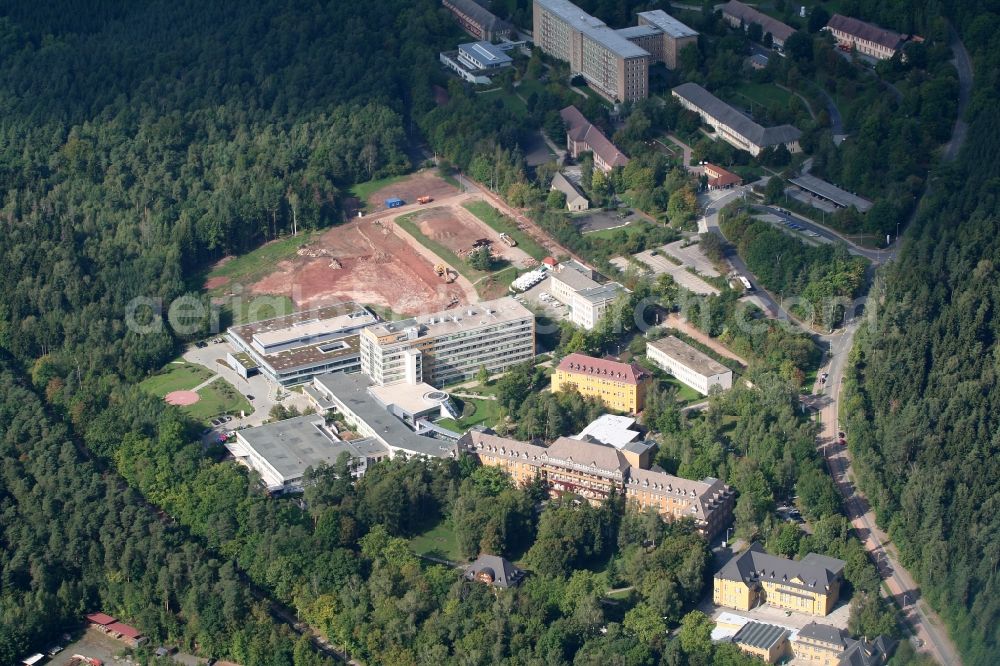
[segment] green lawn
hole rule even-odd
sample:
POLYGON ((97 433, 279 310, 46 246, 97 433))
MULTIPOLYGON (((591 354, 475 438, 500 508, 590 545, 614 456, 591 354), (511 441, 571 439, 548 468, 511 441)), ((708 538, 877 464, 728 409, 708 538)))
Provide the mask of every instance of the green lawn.
POLYGON ((272 272, 276 263, 295 256, 297 250, 302 246, 310 242, 314 238, 314 233, 302 233, 297 236, 289 236, 272 241, 244 255, 234 258, 211 270, 207 275, 208 279, 219 277, 229 278, 229 284, 209 291, 212 294, 220 293, 235 283, 252 283, 272 272))
POLYGON ((261 295, 247 298, 243 298, 238 301, 240 312, 231 312, 231 304, 225 304, 222 309, 232 317, 232 324, 244 324, 291 314, 296 311, 293 301, 287 296, 261 295))
MULTIPOLYGON (((193 405, 180 407, 189 417, 206 424, 214 417, 226 413, 237 415, 243 410, 248 414, 253 412, 253 408, 244 396, 224 379, 220 378, 199 390, 198 394, 201 399, 193 405)), ((168 364, 156 374, 142 381, 139 386, 146 392, 161 398, 171 392, 181 390, 191 390, 212 377, 213 373, 203 366, 183 361, 168 364)))
POLYGON ((477 425, 493 426, 499 418, 500 407, 497 400, 466 398, 453 398, 454 401, 473 405, 475 409, 471 415, 457 419, 448 418, 437 421, 439 426, 458 432, 464 433, 470 428, 477 425))
POLYGON ((420 555, 428 556, 455 562, 466 562, 459 549, 455 533, 448 519, 443 519, 433 528, 410 539, 409 543, 414 552, 420 555))
POLYGON ((772 84, 745 82, 734 88, 733 92, 729 97, 735 103, 741 106, 745 106, 751 103, 772 108, 787 108, 792 94, 772 84))
POLYGON ((523 117, 527 115, 527 108, 524 102, 514 93, 508 93, 501 88, 477 94, 485 101, 495 102, 498 101, 511 112, 519 117, 523 117))
POLYGON ((367 203, 368 198, 379 189, 398 182, 408 177, 409 174, 393 176, 357 184, 351 187, 350 194, 361 200, 362 204, 367 203))
POLYGON ((584 234, 587 238, 591 238, 607 240, 613 239, 621 232, 631 235, 641 232, 643 226, 641 222, 633 221, 627 224, 623 221, 624 226, 588 232, 584 234))
POLYGON ((212 377, 212 373, 202 366, 184 361, 169 364, 155 374, 147 378, 140 383, 140 388, 161 398, 171 392, 181 390, 189 390, 212 377))
POLYGON ((534 240, 529 234, 518 229, 514 221, 484 201, 472 201, 464 203, 463 207, 474 215, 488 226, 500 233, 507 233, 517 242, 517 246, 533 258, 539 261, 550 255, 548 251, 534 240))
POLYGON ((664 380, 665 383, 675 388, 677 392, 678 401, 688 404, 702 401, 708 399, 692 388, 681 382, 672 376, 668 376, 664 380))

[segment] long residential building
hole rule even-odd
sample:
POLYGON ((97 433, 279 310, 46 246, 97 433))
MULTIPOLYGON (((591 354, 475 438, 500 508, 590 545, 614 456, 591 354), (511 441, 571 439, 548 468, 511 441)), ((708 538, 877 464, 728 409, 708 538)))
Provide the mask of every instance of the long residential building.
POLYGON ((775 607, 817 616, 827 616, 838 600, 845 562, 835 558, 812 553, 797 561, 766 553, 760 543, 753 543, 749 549, 729 560, 714 576, 713 600, 716 605, 747 611, 765 603, 775 607))
POLYGON ((535 346, 534 314, 512 297, 500 299, 394 322, 385 322, 369 326, 360 335, 361 370, 377 384, 390 384, 403 381, 413 384, 424 382, 437 386, 473 378, 483 365, 491 373, 502 372, 533 357, 535 346))
POLYGON ((647 358, 659 367, 700 393, 707 396, 714 386, 724 391, 732 388, 732 370, 695 348, 672 335, 647 343, 647 358))
POLYGON ((511 37, 512 27, 509 23, 500 19, 474 0, 442 0, 442 5, 453 15, 455 19, 467 33, 480 40, 491 41, 511 37))
POLYGON ((628 164, 629 160, 598 128, 588 121, 575 106, 568 106, 559 112, 564 122, 567 134, 567 149, 572 157, 577 158, 581 153, 592 152, 595 166, 607 174, 615 167, 623 167, 628 164))
POLYGON ((771 35, 773 45, 780 50, 784 47, 785 42, 795 31, 792 27, 737 0, 732 0, 721 7, 722 16, 732 27, 747 30, 751 24, 757 24, 761 26, 763 35, 771 35))
POLYGON ((636 414, 643 409, 645 396, 651 378, 648 372, 636 365, 592 357, 577 353, 570 353, 560 362, 552 376, 551 388, 553 392, 575 388, 582 396, 599 398, 607 408, 617 411, 636 414))
POLYGON ((650 53, 567 0, 533 0, 533 35, 535 45, 551 56, 568 62, 573 73, 582 75, 590 87, 610 101, 615 102, 644 99, 648 97, 648 70, 651 58, 650 53))
POLYGON ((541 478, 554 498, 568 493, 577 495, 596 505, 605 501, 612 492, 624 493, 627 501, 640 510, 655 509, 667 522, 690 518, 709 539, 731 522, 735 492, 718 479, 709 478, 699 481, 684 479, 663 472, 639 468, 640 456, 631 454, 628 447, 621 450, 599 443, 562 437, 546 447, 501 437, 489 432, 471 430, 459 442, 460 449, 476 456, 483 465, 500 467, 521 486, 541 478))
POLYGON ((758 124, 742 113, 713 95, 700 85, 689 82, 673 88, 672 94, 684 108, 693 111, 699 115, 704 123, 712 126, 721 138, 735 147, 746 151, 755 157, 766 148, 783 145, 792 153, 800 152, 799 140, 802 132, 793 126, 787 124, 766 128, 758 124))
POLYGON ((308 382, 318 374, 334 371, 356 372, 360 369, 359 334, 362 329, 379 321, 378 317, 353 301, 231 327, 226 337, 235 350, 227 359, 237 372, 245 378, 259 372, 274 382, 286 386, 308 382))
POLYGON ((848 50, 853 49, 860 53, 883 60, 892 58, 901 47, 904 41, 904 37, 898 33, 858 19, 838 14, 834 14, 829 20, 825 28, 833 35, 841 48, 848 50))

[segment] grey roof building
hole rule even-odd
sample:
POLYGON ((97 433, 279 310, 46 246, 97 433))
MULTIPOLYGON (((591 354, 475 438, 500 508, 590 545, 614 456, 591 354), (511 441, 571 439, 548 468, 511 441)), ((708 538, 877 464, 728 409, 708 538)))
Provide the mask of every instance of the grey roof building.
POLYGON ((737 148, 748 151, 755 156, 766 148, 783 144, 792 153, 801 151, 798 142, 802 132, 793 126, 786 124, 765 128, 728 104, 713 95, 700 85, 689 82, 673 88, 672 94, 683 107, 698 113, 703 122, 713 126, 721 138, 737 148))
POLYGON ((764 659, 768 663, 774 663, 789 652, 788 639, 792 632, 783 627, 765 623, 751 621, 742 626, 736 634, 730 640, 744 651, 764 659))
POLYGON ((880 635, 873 640, 851 638, 846 630, 824 624, 810 622, 798 631, 792 645, 793 650, 797 658, 810 661, 821 660, 827 663, 836 663, 840 666, 882 666, 892 654, 897 644, 894 640, 880 635))
POLYGON ((814 553, 810 553, 798 561, 766 553, 761 543, 755 542, 748 550, 733 558, 716 573, 715 577, 740 582, 771 580, 780 580, 782 584, 803 589, 812 589, 818 586, 827 586, 841 577, 846 563, 842 560, 814 553))
POLYGON ((589 202, 576 185, 561 173, 556 173, 553 177, 551 184, 551 189, 559 191, 565 195, 566 201, 566 206, 569 211, 581 211, 589 209, 589 202))
POLYGON ((795 31, 792 27, 737 0, 732 0, 721 7, 723 17, 732 27, 748 29, 751 24, 755 23, 761 26, 764 34, 771 34, 774 45, 779 48, 783 48, 784 43, 795 31))
POLYGON ((481 554, 466 570, 465 575, 466 579, 481 582, 500 588, 506 588, 513 587, 519 584, 525 576, 525 572, 503 557, 487 554, 481 554))

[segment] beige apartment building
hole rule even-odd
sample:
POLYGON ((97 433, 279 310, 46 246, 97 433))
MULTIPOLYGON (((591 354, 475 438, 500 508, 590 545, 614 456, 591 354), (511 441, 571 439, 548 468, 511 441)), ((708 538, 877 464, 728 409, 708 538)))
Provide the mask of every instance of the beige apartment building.
POLYGON ((825 29, 833 35, 837 42, 839 47, 845 50, 855 50, 859 53, 878 59, 884 60, 892 58, 904 42, 904 38, 901 34, 855 18, 834 14, 830 19, 825 29))
POLYGON ((535 45, 551 56, 568 62, 573 73, 582 75, 593 89, 611 102, 638 100, 648 98, 648 70, 651 58, 650 53, 567 0, 533 0, 533 35, 535 45))
POLYGON ((534 314, 510 296, 500 299, 393 322, 384 322, 365 328, 360 337, 361 370, 377 384, 382 385, 405 381, 411 384, 423 382, 439 387, 456 381, 472 379, 483 365, 491 373, 501 372, 533 358, 535 345, 534 314))

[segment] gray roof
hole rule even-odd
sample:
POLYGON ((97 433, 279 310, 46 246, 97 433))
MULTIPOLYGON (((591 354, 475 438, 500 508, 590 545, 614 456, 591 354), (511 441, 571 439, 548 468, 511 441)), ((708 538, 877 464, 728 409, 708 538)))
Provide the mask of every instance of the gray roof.
POLYGON ((470 57, 482 62, 483 61, 499 64, 508 63, 512 61, 511 57, 494 45, 487 41, 476 41, 478 42, 464 43, 459 45, 458 50, 465 53, 470 57))
POLYGON ((890 49, 897 49, 903 37, 898 33, 858 19, 838 14, 834 14, 828 21, 827 28, 840 31, 857 38, 875 43, 890 49))
POLYGON ((784 43, 795 31, 792 27, 737 0, 732 0, 720 8, 723 14, 739 19, 746 25, 756 23, 760 25, 765 33, 770 33, 775 40, 784 43))
POLYGON ((842 650, 848 646, 850 639, 845 630, 829 625, 814 622, 810 622, 799 630, 797 635, 798 639, 806 638, 837 646, 842 650))
POLYGON ((568 137, 574 141, 586 143, 595 154, 611 167, 627 165, 629 161, 628 157, 617 148, 598 128, 588 121, 576 107, 571 105, 561 110, 560 114, 566 126, 568 137))
POLYGON ((758 146, 765 147, 797 141, 801 136, 801 131, 788 124, 765 128, 710 93, 700 85, 689 82, 673 88, 673 94, 684 99, 758 146))
POLYGON ((650 56, 648 52, 629 41, 610 28, 602 21, 586 13, 580 8, 567 0, 534 0, 538 5, 547 11, 557 16, 573 28, 622 58, 628 58, 650 56))
POLYGON ((662 10, 659 9, 650 11, 639 12, 638 16, 656 27, 669 36, 675 39, 684 37, 697 36, 697 32, 662 10))
POLYGON ((312 414, 293 418, 238 431, 241 438, 272 466, 283 479, 288 480, 300 478, 308 467, 316 467, 324 463, 332 465, 342 453, 347 452, 354 458, 383 457, 388 455, 388 450, 375 440, 336 441, 322 429, 324 417, 312 414))
POLYGON ((367 389, 375 384, 367 377, 360 373, 328 373, 317 376, 315 380, 338 399, 359 419, 364 422, 391 448, 400 450, 410 455, 420 455, 430 457, 448 457, 455 454, 455 444, 438 439, 418 435, 378 403, 367 389))
POLYGON ((895 640, 880 635, 873 642, 865 639, 853 640, 840 657, 839 666, 881 666, 886 663, 897 645, 895 640))
POLYGON ((492 584, 496 587, 507 588, 518 584, 526 573, 503 557, 486 554, 481 554, 467 569, 465 574, 466 578, 472 580, 481 573, 488 573, 493 580, 492 584))
POLYGON ((656 340, 647 342, 647 346, 654 348, 688 368, 704 376, 708 376, 730 372, 730 369, 709 356, 673 335, 656 340))
POLYGON ((745 645, 758 648, 767 649, 780 642, 787 639, 791 632, 787 629, 775 625, 751 621, 744 625, 732 638, 734 643, 745 645))
POLYGON ((566 195, 567 204, 580 201, 587 202, 587 198, 583 195, 574 183, 568 179, 561 173, 556 173, 553 177, 551 184, 551 188, 560 191, 566 195))
POLYGON ((642 25, 632 26, 616 30, 618 34, 627 39, 632 39, 657 35, 663 32, 656 27, 648 24, 644 24, 642 25))
POLYGON ((500 19, 485 8, 477 3, 473 0, 442 0, 445 6, 451 5, 474 21, 488 30, 493 31, 509 27, 508 23, 500 19))
POLYGON ((748 550, 732 558, 714 576, 718 578, 755 584, 762 580, 774 581, 790 587, 812 592, 826 590, 832 582, 840 577, 846 563, 841 560, 811 553, 798 562, 766 553, 760 543, 755 542, 748 550), (802 582, 792 582, 795 578, 802 582))
POLYGON ((628 442, 621 450, 640 455, 650 450, 656 446, 656 442, 649 440, 633 440, 635 441, 628 442))
POLYGON ((844 207, 854 206, 859 212, 866 212, 873 206, 872 202, 842 189, 833 184, 809 174, 790 179, 791 183, 809 192, 813 193, 844 207))
POLYGON ((621 294, 625 292, 625 288, 620 284, 616 282, 610 282, 605 284, 585 289, 578 292, 581 297, 592 303, 602 303, 609 300, 613 300, 621 294))

